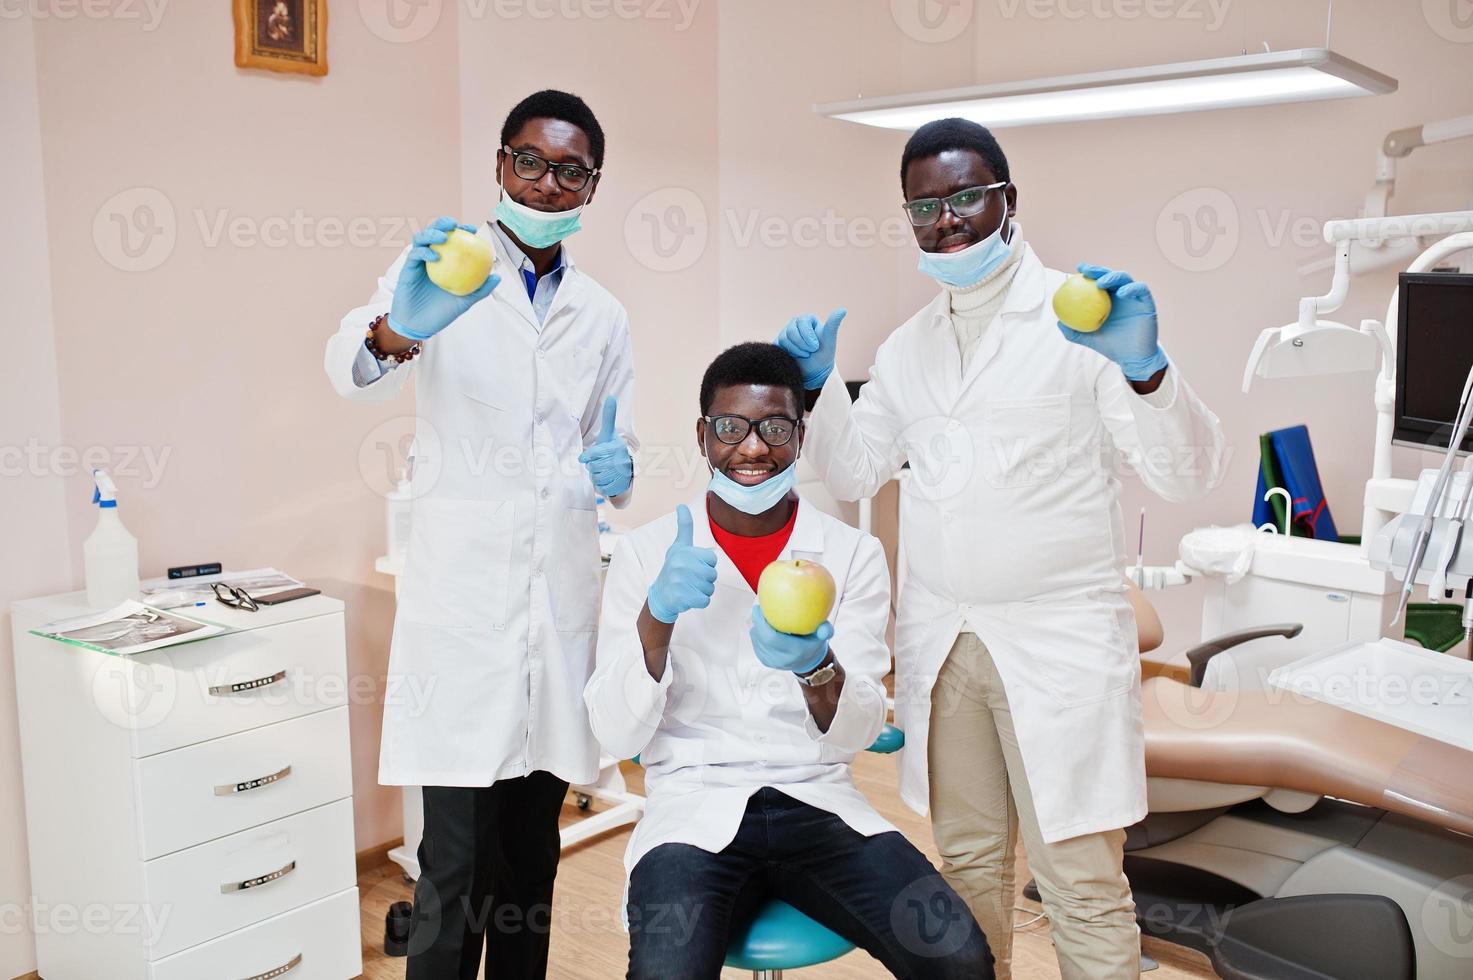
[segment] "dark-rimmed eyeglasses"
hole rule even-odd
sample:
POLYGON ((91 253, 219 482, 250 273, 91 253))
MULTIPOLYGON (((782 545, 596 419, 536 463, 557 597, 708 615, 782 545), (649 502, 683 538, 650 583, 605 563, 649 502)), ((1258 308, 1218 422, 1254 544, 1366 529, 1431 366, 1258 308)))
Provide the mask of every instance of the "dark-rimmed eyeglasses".
POLYGON ((709 429, 721 443, 728 445, 738 445, 746 439, 750 431, 755 427, 759 437, 770 447, 780 447, 791 441, 800 424, 799 420, 781 416, 771 416, 755 421, 739 415, 703 416, 709 429))
POLYGON ((943 206, 960 218, 974 216, 986 208, 987 192, 991 190, 1006 187, 1010 181, 1000 181, 991 184, 976 186, 959 191, 944 198, 923 198, 905 202, 903 206, 913 226, 925 226, 933 224, 939 220, 943 206))
POLYGON ((572 192, 580 191, 601 171, 567 163, 555 164, 531 152, 504 146, 503 151, 511 157, 513 171, 519 178, 531 182, 539 181, 551 168, 557 184, 565 190, 572 192))
POLYGON ((211 586, 218 601, 229 607, 254 612, 260 608, 256 600, 242 589, 222 582, 216 582, 211 586))

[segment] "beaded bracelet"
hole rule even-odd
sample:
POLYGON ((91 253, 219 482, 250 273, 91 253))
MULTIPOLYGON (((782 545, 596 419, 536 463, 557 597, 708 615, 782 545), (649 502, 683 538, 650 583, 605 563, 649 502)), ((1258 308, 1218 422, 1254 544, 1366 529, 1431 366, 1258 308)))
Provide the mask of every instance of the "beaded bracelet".
POLYGON ((368 351, 376 358, 381 361, 392 361, 397 364, 401 364, 411 360, 421 352, 421 343, 415 342, 407 351, 396 353, 385 353, 378 347, 375 337, 375 333, 378 327, 386 321, 388 315, 380 314, 370 325, 367 331, 365 345, 368 351))

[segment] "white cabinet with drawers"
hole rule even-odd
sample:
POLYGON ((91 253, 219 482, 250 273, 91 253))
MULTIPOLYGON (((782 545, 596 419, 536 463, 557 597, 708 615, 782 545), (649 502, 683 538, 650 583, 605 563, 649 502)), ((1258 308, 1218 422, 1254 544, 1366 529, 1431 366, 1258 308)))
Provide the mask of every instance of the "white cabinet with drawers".
POLYGON ((326 596, 312 597, 249 613, 214 604, 189 611, 238 631, 133 657, 116 657, 28 634, 36 626, 88 612, 81 593, 13 604, 15 664, 38 967, 43 980, 240 980, 347 980, 361 974, 361 943, 355 870, 343 604, 326 596))

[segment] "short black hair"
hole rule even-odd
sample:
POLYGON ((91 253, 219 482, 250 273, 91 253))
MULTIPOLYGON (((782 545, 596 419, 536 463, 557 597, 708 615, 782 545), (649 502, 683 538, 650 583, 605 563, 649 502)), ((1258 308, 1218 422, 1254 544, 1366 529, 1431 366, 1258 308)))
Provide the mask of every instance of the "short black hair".
POLYGON ((935 156, 950 150, 971 150, 982 158, 997 180, 1010 181, 1009 167, 1005 154, 989 129, 977 123, 958 117, 949 117, 925 123, 911 135, 904 148, 901 161, 900 174, 903 190, 910 163, 914 160, 935 156))
POLYGON ((588 137, 593 158, 593 169, 602 169, 605 145, 604 133, 593 112, 581 98, 574 94, 552 89, 544 89, 524 98, 508 113, 501 130, 501 142, 504 147, 528 121, 535 118, 549 118, 565 121, 581 129, 588 137))
POLYGON ((802 372, 794 358, 775 344, 759 342, 744 342, 726 349, 713 360, 704 373, 700 389, 700 410, 702 417, 708 414, 718 388, 741 385, 767 385, 785 387, 791 390, 800 418, 805 402, 805 393, 802 372))

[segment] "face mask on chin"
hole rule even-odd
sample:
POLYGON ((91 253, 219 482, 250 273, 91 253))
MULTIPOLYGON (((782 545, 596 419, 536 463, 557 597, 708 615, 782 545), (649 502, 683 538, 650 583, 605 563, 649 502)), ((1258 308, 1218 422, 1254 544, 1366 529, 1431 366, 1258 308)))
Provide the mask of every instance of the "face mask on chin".
POLYGON ((956 252, 936 252, 920 251, 918 270, 946 286, 965 287, 978 282, 1006 261, 1011 251, 1010 242, 1003 239, 1003 228, 1008 224, 1006 210, 997 229, 984 239, 956 252))
POLYGON ((500 197, 495 210, 495 218, 512 232, 519 241, 532 248, 546 248, 556 244, 581 229, 581 212, 585 205, 558 212, 539 211, 521 204, 510 197, 503 183, 500 197))

